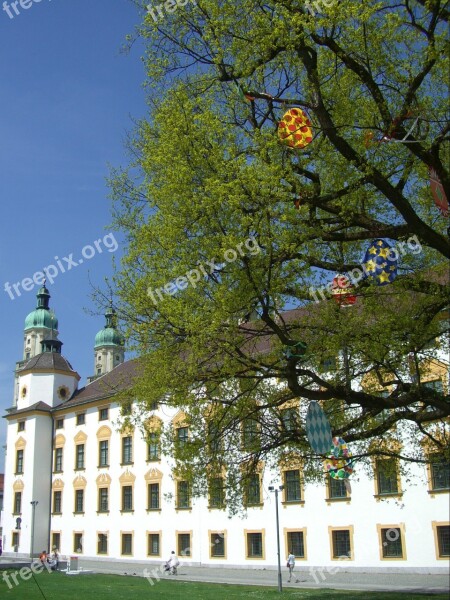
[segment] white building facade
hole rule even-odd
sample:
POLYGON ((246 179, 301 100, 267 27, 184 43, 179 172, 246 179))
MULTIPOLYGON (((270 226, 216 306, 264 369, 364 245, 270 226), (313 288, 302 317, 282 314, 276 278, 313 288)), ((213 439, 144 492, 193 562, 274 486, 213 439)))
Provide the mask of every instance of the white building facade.
MULTIPOLYGON (((38 315, 27 317, 26 325, 35 324, 30 336, 25 335, 24 360, 17 364, 14 406, 6 414, 8 422, 3 524, 3 554, 23 557, 56 547, 62 555, 93 559, 162 563, 174 549, 185 561, 194 565, 251 568, 277 568, 275 496, 268 486, 285 486, 278 494, 282 561, 293 550, 298 568, 325 567, 378 571, 446 572, 449 555, 449 466, 441 463, 430 469, 416 464, 411 484, 398 475, 383 475, 375 466, 373 478, 357 473, 350 494, 340 481, 324 480, 323 484, 304 484, 300 462, 276 472, 261 468, 244 517, 237 516, 230 519, 220 497, 191 498, 187 484, 173 477, 171 457, 160 456, 157 431, 164 424, 183 429, 183 414, 156 408, 149 417, 147 435, 138 429, 120 430, 121 407, 113 396, 134 377, 136 361, 124 362, 123 341, 115 328, 113 310, 108 313, 105 329, 96 336, 94 355, 95 374, 84 388, 78 389, 79 375, 61 354, 61 345, 54 328, 54 316, 47 318, 49 292, 43 287, 38 294, 38 315), (37 339, 41 333, 41 352, 27 344, 28 339, 37 339)), ((437 360, 437 372, 444 386, 448 386, 448 372, 437 360)))

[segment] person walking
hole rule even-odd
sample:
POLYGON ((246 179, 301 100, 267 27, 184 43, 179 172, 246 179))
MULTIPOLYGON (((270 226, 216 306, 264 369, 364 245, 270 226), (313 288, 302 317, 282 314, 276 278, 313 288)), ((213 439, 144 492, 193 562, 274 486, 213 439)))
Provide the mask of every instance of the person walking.
POLYGON ((173 575, 177 575, 177 569, 180 563, 178 558, 175 552, 173 550, 167 563, 170 569, 170 573, 173 575))
POLYGON ((288 556, 287 561, 287 566, 289 570, 289 577, 288 582, 291 582, 292 575, 295 565, 295 556, 291 550, 288 556))

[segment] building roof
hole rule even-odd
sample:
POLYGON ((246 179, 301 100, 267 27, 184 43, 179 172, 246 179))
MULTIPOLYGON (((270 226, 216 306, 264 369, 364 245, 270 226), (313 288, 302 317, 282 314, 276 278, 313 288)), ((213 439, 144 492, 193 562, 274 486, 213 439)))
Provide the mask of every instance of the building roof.
POLYGON ((33 357, 18 371, 20 372, 31 370, 53 370, 64 371, 78 375, 71 365, 68 360, 59 353, 53 352, 44 352, 33 357))
POLYGON ((76 391, 70 400, 59 405, 54 410, 56 411, 61 410, 110 397, 125 389, 131 385, 138 373, 139 363, 139 359, 133 359, 119 365, 112 370, 81 389, 76 391))
POLYGON ((6 417, 13 416, 19 416, 28 412, 33 411, 46 412, 51 413, 52 409, 49 405, 44 402, 40 401, 26 408, 18 410, 14 407, 6 410, 7 414, 6 417))

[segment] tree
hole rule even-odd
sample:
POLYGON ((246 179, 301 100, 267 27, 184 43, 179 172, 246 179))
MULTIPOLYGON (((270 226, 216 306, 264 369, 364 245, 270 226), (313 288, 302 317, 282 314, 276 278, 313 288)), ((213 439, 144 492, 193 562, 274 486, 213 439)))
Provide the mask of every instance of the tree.
POLYGON ((157 20, 147 13, 137 33, 145 42, 150 113, 130 138, 131 165, 111 172, 115 226, 126 233, 127 252, 114 282, 119 310, 132 347, 140 354, 144 372, 131 391, 145 407, 162 400, 185 411, 190 431, 189 442, 174 449, 180 471, 200 488, 211 474, 225 473, 231 488, 231 506, 245 480, 262 459, 278 461, 293 452, 304 458, 307 474, 317 473, 317 459, 306 440, 303 417, 309 400, 320 401, 328 414, 335 434, 345 438, 361 458, 380 453, 413 462, 427 459, 419 441, 427 438, 439 453, 448 446, 449 397, 445 388, 432 389, 424 383, 436 369, 444 369, 448 294, 446 221, 433 205, 428 174, 432 168, 449 195, 449 131, 444 74, 448 72, 448 57, 445 52, 448 12, 441 0, 358 3, 342 0, 313 15, 299 0, 221 2, 202 0, 181 6, 157 20), (356 276, 366 249, 378 238, 388 239, 401 257, 397 277, 389 286, 373 285, 368 277, 356 276), (282 115, 293 106, 306 111, 312 123, 313 141, 302 149, 291 149, 276 135, 282 115), (357 303, 345 309, 319 288, 339 273, 353 273, 357 303), (244 431, 253 432, 247 445, 243 440, 244 431), (405 435, 417 444, 402 444, 405 435), (437 361, 436 344, 440 344, 441 359, 437 361), (374 444, 382 436, 391 443, 374 444))

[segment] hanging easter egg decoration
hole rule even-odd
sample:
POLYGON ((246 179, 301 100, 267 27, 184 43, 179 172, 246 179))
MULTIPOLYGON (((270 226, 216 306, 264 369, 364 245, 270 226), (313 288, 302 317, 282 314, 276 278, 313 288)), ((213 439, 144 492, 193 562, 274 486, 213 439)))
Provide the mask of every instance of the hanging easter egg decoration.
POLYGON ((363 268, 367 278, 377 285, 382 286, 392 283, 397 278, 398 257, 398 253, 396 249, 391 247, 387 242, 381 239, 376 239, 371 244, 365 254, 363 262, 363 268))
POLYGON ((323 462, 325 470, 329 474, 331 478, 342 480, 348 479, 353 472, 353 462, 351 458, 352 456, 348 449, 347 445, 344 439, 337 437, 333 437, 332 442, 331 449, 328 456, 323 462))
POLYGON ((311 401, 311 402, 308 408, 306 419, 306 434, 310 445, 314 452, 318 454, 325 454, 329 452, 329 449, 332 444, 332 434, 330 425, 326 415, 320 406, 316 401, 311 401))
POLYGON ((436 207, 440 210, 442 216, 447 217, 449 216, 449 204, 442 184, 435 170, 433 169, 429 169, 431 189, 432 193, 436 207))
POLYGON ((307 347, 306 343, 300 341, 292 345, 284 347, 283 354, 288 360, 293 359, 299 359, 304 358, 306 351, 307 347))
POLYGON ((296 149, 302 149, 312 142, 313 137, 312 136, 311 123, 305 112, 299 108, 292 108, 285 113, 278 125, 278 135, 280 140, 291 148, 296 149))
POLYGON ((332 286, 332 290, 331 292, 334 299, 339 305, 344 307, 349 306, 355 304, 357 298, 355 294, 355 289, 354 285, 350 283, 348 277, 342 275, 338 275, 333 279, 332 286))

